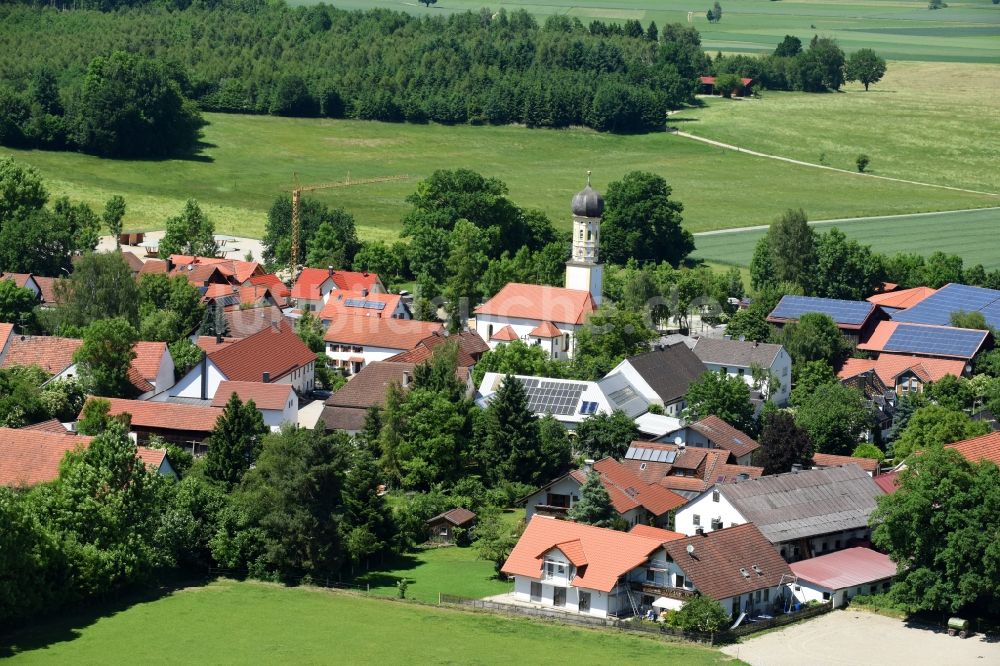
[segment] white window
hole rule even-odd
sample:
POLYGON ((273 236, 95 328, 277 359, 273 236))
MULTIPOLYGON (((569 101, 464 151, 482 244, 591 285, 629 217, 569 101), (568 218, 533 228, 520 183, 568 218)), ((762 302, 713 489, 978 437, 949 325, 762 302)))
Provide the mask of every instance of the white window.
POLYGON ((720 502, 720 491, 718 490, 714 490, 712 496, 713 502, 717 502, 716 503, 720 502))
POLYGON ((695 513, 692 517, 692 521, 693 525, 698 526, 700 526, 700 515, 696 514, 695 513))

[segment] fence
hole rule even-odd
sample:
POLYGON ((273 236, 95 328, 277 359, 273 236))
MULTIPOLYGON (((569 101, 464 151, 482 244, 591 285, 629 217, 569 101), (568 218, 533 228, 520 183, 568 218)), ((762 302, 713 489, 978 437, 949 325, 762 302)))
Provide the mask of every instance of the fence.
POLYGON ((693 642, 715 645, 735 642, 740 637, 771 628, 782 626, 824 614, 834 609, 830 603, 812 607, 766 620, 760 620, 716 633, 705 633, 688 631, 672 627, 660 622, 644 622, 635 618, 628 620, 592 617, 556 610, 481 599, 475 599, 439 593, 439 604, 458 605, 496 612, 540 618, 584 626, 613 628, 622 631, 667 636, 693 642))

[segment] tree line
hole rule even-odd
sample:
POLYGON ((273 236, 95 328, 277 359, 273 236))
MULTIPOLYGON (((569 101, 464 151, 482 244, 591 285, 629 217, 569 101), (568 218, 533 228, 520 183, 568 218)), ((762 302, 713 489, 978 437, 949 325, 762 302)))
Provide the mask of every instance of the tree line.
MULTIPOLYGON (((326 5, 292 8, 277 3, 248 8, 221 5, 208 9, 196 5, 180 12, 159 7, 121 8, 110 14, 91 11, 58 12, 46 8, 11 6, 0 9, 3 43, 0 70, 8 106, 16 101, 32 117, 33 83, 42 68, 52 73, 59 93, 50 104, 49 116, 55 101, 81 110, 69 136, 72 145, 90 150, 85 130, 76 128, 94 109, 109 115, 115 110, 106 97, 91 100, 86 94, 94 52, 104 58, 119 51, 150 61, 169 76, 156 90, 170 89, 175 105, 191 98, 204 111, 355 118, 388 121, 490 124, 522 123, 540 127, 588 126, 603 131, 633 132, 663 129, 666 110, 693 101, 697 77, 708 66, 696 29, 675 24, 645 29, 637 23, 623 26, 552 16, 541 25, 527 12, 483 11, 422 18, 385 10, 343 11, 326 5)), ((44 132, 31 130, 23 140, 56 147, 44 132)))

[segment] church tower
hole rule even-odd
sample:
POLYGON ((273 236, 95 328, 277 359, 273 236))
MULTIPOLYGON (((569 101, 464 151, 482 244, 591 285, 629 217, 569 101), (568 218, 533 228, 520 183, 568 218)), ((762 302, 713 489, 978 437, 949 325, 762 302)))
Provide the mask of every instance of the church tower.
POLYGON ((590 291, 596 306, 600 306, 603 282, 603 268, 599 261, 599 246, 600 224, 604 206, 604 201, 601 195, 591 187, 590 174, 588 170, 586 187, 574 196, 571 205, 573 217, 572 255, 566 266, 565 286, 569 289, 590 291))

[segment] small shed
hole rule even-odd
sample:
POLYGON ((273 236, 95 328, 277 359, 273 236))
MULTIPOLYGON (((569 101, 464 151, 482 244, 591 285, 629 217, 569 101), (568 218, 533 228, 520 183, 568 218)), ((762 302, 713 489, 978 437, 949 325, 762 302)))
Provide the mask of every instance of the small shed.
POLYGON ((797 579, 791 584, 794 597, 803 604, 810 601, 832 602, 834 609, 843 606, 855 595, 882 593, 888 590, 897 572, 897 565, 886 555, 864 547, 855 547, 793 563, 789 566, 797 579))
POLYGON ((455 528, 468 531, 475 526, 477 517, 475 513, 464 508, 458 507, 440 514, 426 521, 430 540, 435 542, 450 543, 455 542, 455 528))

